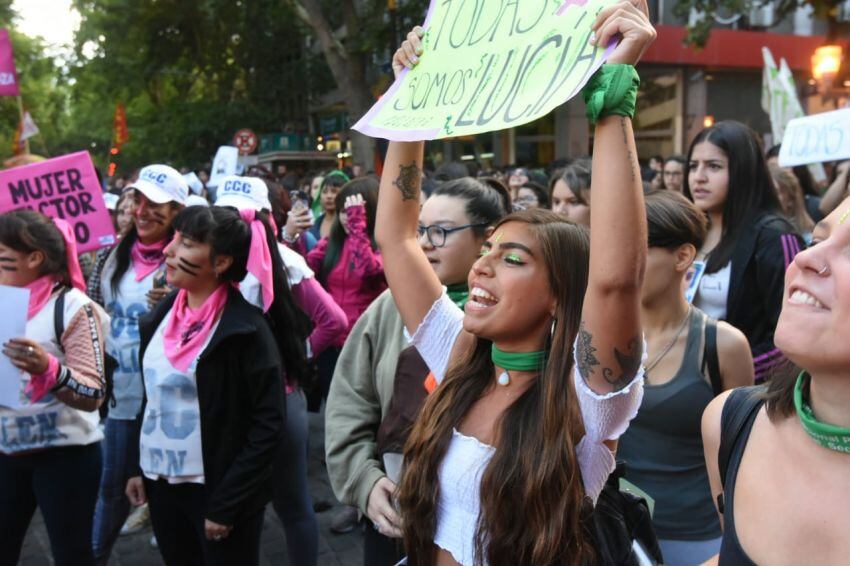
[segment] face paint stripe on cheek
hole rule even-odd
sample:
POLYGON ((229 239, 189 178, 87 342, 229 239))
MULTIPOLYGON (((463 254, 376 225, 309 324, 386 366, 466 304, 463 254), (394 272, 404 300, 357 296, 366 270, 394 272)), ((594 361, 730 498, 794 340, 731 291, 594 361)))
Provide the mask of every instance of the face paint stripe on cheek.
POLYGON ((198 272, 201 268, 201 266, 188 261, 181 257, 178 261, 178 268, 185 272, 191 276, 196 277, 198 276, 198 272))

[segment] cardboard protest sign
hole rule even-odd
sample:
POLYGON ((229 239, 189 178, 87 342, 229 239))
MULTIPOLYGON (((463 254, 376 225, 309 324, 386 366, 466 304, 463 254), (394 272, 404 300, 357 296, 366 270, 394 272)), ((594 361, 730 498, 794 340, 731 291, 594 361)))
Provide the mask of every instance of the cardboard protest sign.
POLYGON ((210 177, 207 183, 208 187, 213 188, 217 187, 222 179, 227 176, 237 174, 238 155, 238 148, 231 146, 220 146, 214 158, 210 177))
POLYGON ((511 0, 432 0, 424 26, 423 55, 419 64, 412 70, 405 69, 384 96, 353 128, 365 134, 397 141, 416 141, 482 133, 521 125, 543 116, 575 95, 609 55, 613 45, 603 49, 590 44, 591 27, 598 12, 615 0, 539 0, 535 2, 511 0))
POLYGON ((83 151, 28 165, 0 171, 0 213, 25 208, 35 210, 51 217, 65 219, 73 228, 80 254, 115 243, 114 228, 103 197, 103 193, 88 152, 83 151))
POLYGON ((779 165, 783 167, 791 167, 807 164, 841 160, 850 158, 850 108, 833 111, 791 120, 786 128, 779 157, 779 165))

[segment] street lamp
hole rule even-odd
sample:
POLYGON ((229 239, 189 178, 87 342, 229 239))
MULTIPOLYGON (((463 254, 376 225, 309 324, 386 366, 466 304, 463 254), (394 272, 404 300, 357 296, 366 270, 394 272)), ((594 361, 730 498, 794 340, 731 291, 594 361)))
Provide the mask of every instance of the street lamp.
POLYGON ((842 47, 838 45, 826 45, 817 48, 811 58, 812 64, 812 73, 813 77, 817 83, 821 92, 827 92, 831 88, 833 80, 837 75, 841 66, 843 55, 842 47))

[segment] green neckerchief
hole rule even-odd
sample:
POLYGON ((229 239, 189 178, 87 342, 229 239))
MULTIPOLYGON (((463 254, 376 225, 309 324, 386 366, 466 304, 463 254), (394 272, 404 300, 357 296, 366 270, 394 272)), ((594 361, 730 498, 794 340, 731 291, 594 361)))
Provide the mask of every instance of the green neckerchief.
POLYGON ((810 378, 806 372, 801 372, 798 377, 794 392, 794 402, 797 414, 804 429, 810 437, 823 447, 837 452, 850 453, 850 429, 821 422, 815 417, 807 399, 804 398, 803 393, 806 383, 810 378))
POLYGON ((462 284, 451 285, 447 286, 447 294, 449 297, 459 308, 464 309, 469 297, 469 289, 467 283, 460 283, 462 284))
POLYGON ((493 343, 491 351, 491 359, 495 365, 506 370, 513 371, 542 371, 547 358, 547 353, 545 350, 533 352, 523 352, 515 353, 502 351, 493 343))

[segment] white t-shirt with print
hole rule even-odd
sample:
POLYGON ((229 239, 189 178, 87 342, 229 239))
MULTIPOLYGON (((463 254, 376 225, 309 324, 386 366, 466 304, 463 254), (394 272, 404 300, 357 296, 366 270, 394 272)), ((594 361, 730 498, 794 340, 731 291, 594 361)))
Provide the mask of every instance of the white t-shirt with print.
POLYGON ((174 311, 169 311, 155 332, 145 352, 143 361, 145 390, 147 394, 147 400, 140 438, 140 467, 147 478, 155 480, 161 478, 171 483, 204 483, 204 476, 199 405, 195 372, 200 355, 206 348, 218 325, 216 322, 198 356, 190 365, 187 373, 176 369, 165 355, 164 346, 164 331, 174 311))
POLYGON ((113 295, 110 281, 105 278, 102 282, 102 292, 106 309, 111 318, 110 328, 106 342, 107 351, 118 363, 113 375, 113 391, 115 406, 109 407, 109 418, 120 420, 132 420, 137 417, 142 405, 143 391, 141 372, 139 365, 139 318, 148 312, 147 294, 153 287, 157 270, 136 282, 134 267, 130 265, 120 281, 117 294, 113 295))

